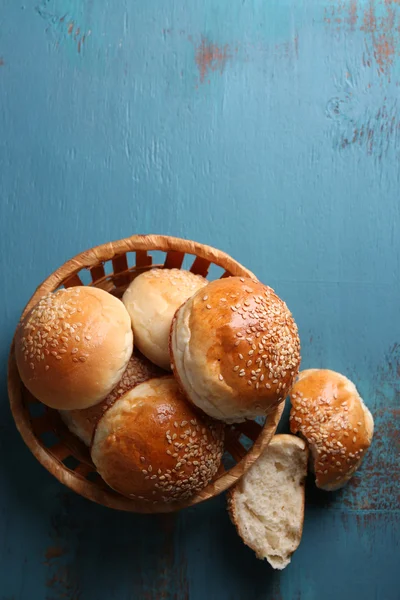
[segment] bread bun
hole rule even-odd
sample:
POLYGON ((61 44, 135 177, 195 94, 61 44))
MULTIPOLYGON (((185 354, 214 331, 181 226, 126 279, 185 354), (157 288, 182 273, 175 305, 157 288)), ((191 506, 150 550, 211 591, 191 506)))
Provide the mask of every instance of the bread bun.
POLYGON ((372 440, 374 427, 373 417, 360 396, 354 384, 344 376, 331 370, 310 369, 301 372, 290 394, 291 405, 290 426, 292 433, 298 433, 307 440, 311 452, 313 469, 315 473, 317 487, 330 491, 338 489, 345 485, 359 467, 372 440))
POLYGON ((95 428, 98 421, 110 406, 120 397, 137 385, 151 378, 162 376, 163 372, 161 369, 136 352, 131 357, 121 379, 116 386, 104 400, 97 404, 86 409, 80 409, 65 411, 60 411, 61 417, 68 428, 72 432, 88 446, 90 446, 95 428))
POLYGON ((187 271, 176 269, 152 269, 136 277, 129 286, 123 296, 123 301, 130 315, 137 348, 151 361, 165 370, 170 370, 170 362, 168 346, 169 335, 172 319, 176 310, 191 296, 199 289, 205 286, 207 282, 204 278, 187 271))
POLYGON ((305 494, 304 488, 307 471, 308 452, 305 442, 292 435, 281 434, 273 437, 269 445, 236 485, 228 493, 228 508, 231 519, 245 544, 254 550, 258 559, 266 559, 274 569, 284 569, 290 562, 291 556, 300 544, 303 529, 305 494))
POLYGON ((178 381, 190 401, 210 416, 228 422, 237 422, 268 414, 275 406, 284 400, 297 374, 300 362, 300 344, 297 327, 285 303, 268 287, 255 280, 235 277, 230 277, 214 281, 193 296, 177 311, 172 325, 170 341, 171 363, 178 381))
POLYGON ((156 504, 184 500, 205 487, 217 472, 222 457, 224 432, 222 424, 214 422, 194 409, 185 399, 172 375, 142 383, 116 401, 98 422, 93 439, 91 454, 98 471, 108 485, 118 492, 128 497, 156 504))
POLYGON ((25 386, 35 397, 48 406, 59 409, 83 409, 100 402, 114 388, 121 377, 132 353, 133 339, 129 316, 122 302, 103 290, 87 286, 80 286, 59 290, 44 297, 28 313, 18 326, 15 342, 16 361, 21 378, 25 386))

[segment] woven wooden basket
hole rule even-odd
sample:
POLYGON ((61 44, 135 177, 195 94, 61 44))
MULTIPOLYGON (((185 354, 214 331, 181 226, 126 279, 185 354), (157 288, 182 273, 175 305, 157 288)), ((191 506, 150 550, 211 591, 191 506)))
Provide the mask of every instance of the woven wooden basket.
MULTIPOLYGON (((25 442, 41 464, 61 482, 76 492, 89 499, 105 506, 121 510, 146 513, 153 512, 171 512, 209 499, 228 489, 247 471, 270 441, 275 432, 283 410, 283 403, 269 416, 263 426, 252 420, 227 429, 224 462, 215 479, 202 491, 185 502, 154 506, 147 506, 122 496, 110 489, 97 473, 86 446, 70 433, 61 420, 57 411, 47 408, 36 400, 22 384, 16 365, 13 341, 9 358, 8 387, 11 409, 18 429, 25 442)), ((169 268, 186 268, 205 277, 255 276, 228 255, 211 247, 190 241, 173 237, 153 235, 138 235, 129 238, 99 246, 82 253, 67 262, 46 279, 37 289, 24 310, 23 316, 46 294, 59 288, 85 284, 97 286, 120 298, 136 275, 155 266, 169 268), (154 265, 152 253, 157 260, 154 265)))

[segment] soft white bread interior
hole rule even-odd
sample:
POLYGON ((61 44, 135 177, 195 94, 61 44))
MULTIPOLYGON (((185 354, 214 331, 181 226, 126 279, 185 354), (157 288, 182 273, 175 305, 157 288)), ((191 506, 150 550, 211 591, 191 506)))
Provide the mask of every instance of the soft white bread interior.
POLYGON ((360 396, 354 384, 345 375, 326 369, 309 369, 301 372, 290 394, 291 405, 290 424, 292 433, 298 433, 308 442, 312 458, 312 469, 315 474, 317 488, 332 491, 343 487, 358 469, 372 441, 374 426, 373 417, 360 396))
POLYGON ((274 569, 283 569, 290 563, 292 553, 299 547, 302 535, 304 516, 304 485, 307 472, 308 451, 304 441, 292 435, 281 434, 273 437, 269 445, 238 483, 228 494, 228 508, 231 519, 245 544, 255 551, 258 558, 267 560, 274 569))
POLYGON ((27 389, 39 400, 50 407, 58 409, 83 409, 94 405, 104 399, 118 383, 126 368, 133 349, 133 337, 129 315, 121 301, 105 291, 89 286, 77 286, 59 290, 44 297, 27 314, 18 327, 15 340, 15 352, 18 369, 22 380, 27 389))
POLYGON ((199 289, 207 285, 207 280, 186 270, 174 269, 151 269, 135 278, 124 293, 123 301, 130 315, 137 348, 153 363, 166 370, 170 370, 169 345, 169 335, 172 319, 177 309, 199 289))
POLYGON ((177 311, 172 324, 170 342, 171 363, 176 377, 189 400, 211 417, 228 422, 237 422, 269 414, 287 396, 297 374, 300 363, 300 343, 297 326, 287 306, 272 289, 250 278, 228 277, 211 282, 194 295, 177 311))

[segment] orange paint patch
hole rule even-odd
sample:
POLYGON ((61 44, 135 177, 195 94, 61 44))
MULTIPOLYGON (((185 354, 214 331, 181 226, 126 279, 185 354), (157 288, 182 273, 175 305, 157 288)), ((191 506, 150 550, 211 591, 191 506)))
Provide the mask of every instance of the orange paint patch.
POLYGON ((45 557, 47 560, 51 560, 55 558, 62 556, 65 552, 63 548, 59 546, 51 546, 46 550, 45 557))
POLYGON ((200 82, 203 83, 210 72, 218 71, 222 74, 228 61, 233 57, 228 43, 221 47, 211 42, 203 36, 200 44, 196 49, 195 60, 199 72, 200 82))
POLYGON ((344 2, 340 0, 325 10, 325 22, 330 25, 335 24, 338 31, 349 29, 353 31, 361 31, 365 33, 365 41, 370 58, 363 61, 365 66, 375 66, 380 75, 385 75, 390 78, 390 73, 396 57, 400 56, 400 0, 370 0, 365 5, 359 6, 357 0, 348 0, 344 2))

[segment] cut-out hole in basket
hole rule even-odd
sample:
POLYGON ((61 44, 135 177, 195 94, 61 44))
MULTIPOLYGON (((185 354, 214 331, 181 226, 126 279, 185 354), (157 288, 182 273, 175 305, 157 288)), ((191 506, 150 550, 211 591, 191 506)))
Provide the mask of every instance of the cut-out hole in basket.
POLYGON ((225 273, 225 269, 213 263, 211 263, 208 272, 207 279, 210 281, 216 280, 221 278, 224 274, 225 273))
POLYGON ((52 431, 45 431, 39 436, 45 447, 51 450, 52 447, 56 446, 59 442, 60 441, 58 436, 52 431))
POLYGON ((41 417, 45 414, 46 410, 46 408, 42 403, 38 402, 30 403, 29 403, 28 407, 29 413, 32 419, 35 419, 41 417))
POLYGON ((74 457, 75 456, 70 455, 68 456, 62 460, 63 464, 70 470, 73 471, 77 468, 80 463, 81 462, 74 457))
POLYGON ((91 274, 89 269, 82 269, 78 274, 80 279, 81 279, 83 285, 89 285, 92 283, 92 279, 91 274))
POLYGON ((229 452, 230 451, 225 451, 222 457, 222 463, 226 471, 230 470, 232 468, 237 464, 236 461, 229 452))

